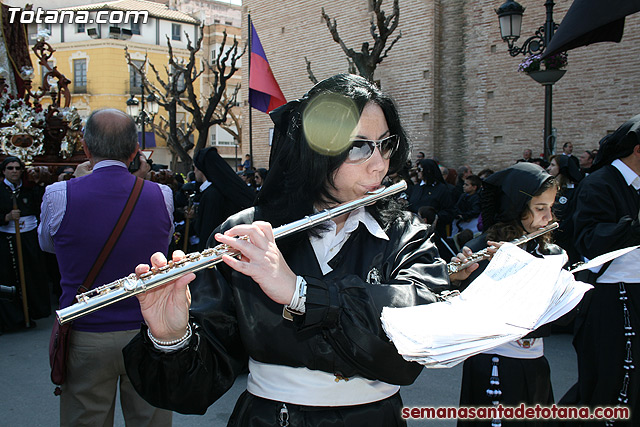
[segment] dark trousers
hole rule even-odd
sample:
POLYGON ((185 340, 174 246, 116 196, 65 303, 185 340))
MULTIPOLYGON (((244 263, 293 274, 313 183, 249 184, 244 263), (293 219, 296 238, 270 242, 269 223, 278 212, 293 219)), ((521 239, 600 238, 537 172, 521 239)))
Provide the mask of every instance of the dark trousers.
POLYGON ((333 426, 356 427, 385 426, 383 427, 406 426, 406 421, 401 418, 402 402, 399 393, 380 401, 362 405, 335 407, 316 407, 297 405, 269 400, 255 396, 246 391, 240 396, 227 426, 258 427, 288 426, 293 427, 324 427, 333 426), (289 424, 285 423, 285 417, 289 424))

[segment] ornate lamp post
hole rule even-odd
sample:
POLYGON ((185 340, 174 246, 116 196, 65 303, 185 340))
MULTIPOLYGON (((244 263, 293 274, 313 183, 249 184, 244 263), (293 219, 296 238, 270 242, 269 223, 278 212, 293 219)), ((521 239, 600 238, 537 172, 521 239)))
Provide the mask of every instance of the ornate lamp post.
MULTIPOLYGON (((546 18, 545 24, 537 29, 534 35, 525 40, 521 47, 517 47, 515 43, 520 36, 522 19, 525 8, 513 0, 508 0, 496 10, 499 20, 502 39, 508 44, 509 54, 514 57, 520 54, 527 55, 540 55, 549 44, 558 25, 553 20, 553 8, 555 4, 552 0, 545 0, 546 18)), ((552 132, 552 87, 564 74, 566 70, 547 70, 538 72, 530 73, 531 77, 545 87, 544 135, 544 158, 548 159, 555 141, 552 132)))
POLYGON ((135 118, 136 123, 140 124, 142 130, 141 135, 142 149, 146 149, 146 138, 145 127, 146 123, 152 123, 155 116, 158 112, 159 106, 157 99, 154 93, 150 93, 146 99, 147 105, 145 109, 145 101, 144 86, 142 83, 141 88, 141 103, 136 99, 132 93, 131 97, 126 101, 127 109, 127 114, 135 118))

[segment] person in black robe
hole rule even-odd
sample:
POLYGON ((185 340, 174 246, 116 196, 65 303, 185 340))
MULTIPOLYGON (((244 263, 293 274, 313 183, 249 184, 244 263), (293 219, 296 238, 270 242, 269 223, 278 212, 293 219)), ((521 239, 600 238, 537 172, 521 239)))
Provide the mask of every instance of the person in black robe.
MULTIPOLYGON (((560 400, 563 404, 594 407, 619 405, 628 407, 632 413, 629 421, 616 420, 613 425, 637 426, 640 421, 640 371, 638 367, 640 360, 640 284, 640 249, 636 249, 604 265, 598 272, 590 272, 581 279, 594 285, 594 289, 587 293, 579 309, 576 321, 574 344, 578 361, 578 383, 560 400)), ((590 173, 581 183, 576 193, 575 228, 575 246, 582 257, 589 259, 616 250, 640 244, 640 115, 637 115, 618 128, 601 146, 590 173)), ((585 425, 605 425, 609 420, 603 420, 599 424, 585 423, 585 425)))
MULTIPOLYGON (((411 214, 397 208, 387 199, 339 216, 309 231, 298 233, 275 242, 272 229, 337 204, 357 199, 378 187, 387 173, 399 170, 409 158, 409 145, 393 102, 374 85, 360 76, 338 75, 317 84, 303 99, 292 101, 271 113, 275 125, 269 172, 255 206, 232 217, 222 225, 211 244, 224 243, 241 252, 239 260, 223 256, 224 263, 198 273, 191 287, 193 292, 190 310, 187 283, 195 278, 192 273, 165 287, 157 288, 139 298, 147 327, 123 350, 128 374, 137 391, 152 404, 184 413, 202 413, 230 388, 238 374, 249 366, 248 390, 240 398, 228 423, 233 426, 331 426, 407 425, 401 417, 400 385, 411 384, 422 371, 421 365, 403 360, 385 334, 380 321, 382 306, 412 306, 436 301, 440 292, 451 288, 445 267, 429 237, 429 228, 411 214), (339 151, 320 150, 339 142, 344 148, 339 151), (305 133, 308 128, 322 129, 318 134, 305 133), (249 236, 249 241, 234 238, 237 234, 249 236), (326 122, 320 118, 329 116, 334 120, 326 122), (344 115, 332 115, 338 108, 344 115), (314 149, 307 143, 313 137, 314 149), (339 118, 348 122, 342 127, 339 118)), ((157 266, 167 262, 157 253, 151 263, 157 266)), ((141 265, 136 271, 141 274, 150 267, 141 265)), ((477 264, 461 273, 463 279, 477 264)))
POLYGON ((554 206, 554 213, 560 226, 555 232, 555 242, 566 251, 569 258, 570 265, 580 261, 580 257, 573 244, 574 240, 573 214, 575 210, 574 194, 577 187, 583 176, 579 166, 579 161, 575 156, 555 155, 550 158, 550 164, 547 170, 550 174, 554 176, 558 182, 559 188, 554 206))
MULTIPOLYGON (((544 354, 542 337, 548 334, 548 329, 544 326, 519 340, 505 344, 467 359, 464 363, 460 402, 460 406, 488 406, 501 405, 514 407, 523 403, 530 406, 537 404, 548 405, 554 403, 549 364, 544 354)), ((556 179, 540 167, 532 163, 521 162, 489 176, 483 183, 482 200, 482 215, 486 231, 468 244, 468 248, 475 252, 501 241, 510 241, 546 226, 554 219, 552 210, 557 190, 556 179)), ((562 253, 562 249, 551 243, 549 235, 545 234, 529 242, 524 249, 535 256, 562 253)), ((504 421, 494 420, 464 421, 460 420, 458 426, 526 426, 542 425, 543 421, 504 421)), ((481 261, 479 269, 460 285, 463 291, 486 267, 489 261, 481 261)))
POLYGON ((433 159, 423 159, 418 162, 418 171, 420 182, 416 185, 412 186, 409 196, 409 202, 408 209, 416 214, 422 206, 432 206, 436 211, 439 219, 436 228, 440 236, 447 236, 446 226, 450 224, 453 218, 453 210, 455 203, 452 193, 444 180, 438 164, 433 159))
MULTIPOLYGON (((20 235, 28 311, 30 319, 37 319, 49 316, 51 312, 49 282, 44 267, 44 257, 38 243, 37 232, 37 224, 43 194, 41 188, 22 179, 25 169, 24 164, 18 157, 8 156, 0 166, 0 171, 5 176, 0 188, 0 272, 2 276, 2 285, 15 287, 19 295, 11 300, 0 300, 0 332, 12 331, 25 326, 25 322, 22 301, 17 242, 16 237, 15 222, 16 218, 20 225, 20 235), (14 210, 14 200, 18 208, 14 210)), ((35 323, 30 321, 30 326, 35 323)))
POLYGON ((203 182, 200 187, 201 193, 197 210, 197 215, 194 227, 196 234, 199 238, 198 251, 203 251, 206 247, 207 241, 212 232, 227 218, 233 214, 252 206, 256 193, 242 181, 228 164, 218 153, 216 147, 210 147, 198 151, 194 158, 196 177, 200 176, 203 182))

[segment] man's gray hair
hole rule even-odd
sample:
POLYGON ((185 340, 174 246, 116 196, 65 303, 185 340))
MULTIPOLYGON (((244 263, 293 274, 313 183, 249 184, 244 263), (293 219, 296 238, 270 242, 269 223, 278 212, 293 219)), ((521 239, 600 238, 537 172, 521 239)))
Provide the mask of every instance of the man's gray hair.
POLYGON ((460 176, 468 172, 469 171, 469 167, 467 165, 463 165, 458 168, 457 171, 458 176, 460 176))
POLYGON ((138 138, 136 126, 134 121, 131 117, 120 111, 115 109, 101 109, 93 112, 87 120, 84 131, 84 139, 87 145, 89 152, 95 157, 104 159, 119 160, 127 160, 131 154, 137 150, 138 138), (110 112, 122 117, 121 119, 116 118, 115 121, 113 114, 103 115, 102 112, 110 112))

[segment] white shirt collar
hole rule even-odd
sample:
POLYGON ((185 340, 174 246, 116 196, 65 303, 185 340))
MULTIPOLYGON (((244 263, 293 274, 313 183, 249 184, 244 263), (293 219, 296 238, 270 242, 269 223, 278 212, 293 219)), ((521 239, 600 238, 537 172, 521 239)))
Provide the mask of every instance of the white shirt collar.
POLYGON ((12 191, 16 191, 16 189, 21 188, 22 184, 22 180, 21 179, 16 187, 13 183, 12 183, 6 178, 4 178, 4 182, 12 191))
POLYGON ((212 183, 210 181, 206 180, 200 185, 199 190, 201 193, 205 191, 212 183))
POLYGON ((333 269, 327 264, 340 250, 352 232, 356 230, 361 222, 364 224, 368 232, 375 237, 385 240, 389 240, 389 238, 381 227, 373 217, 363 206, 350 213, 344 225, 340 231, 336 233, 336 226, 335 222, 331 221, 326 222, 327 229, 321 232, 321 236, 311 236, 310 241, 319 264, 323 273, 326 274, 333 269))
POLYGON ((363 223, 371 235, 377 238, 385 240, 389 240, 389 238, 379 224, 373 217, 364 207, 361 207, 351 212, 347 219, 343 228, 345 234, 349 234, 356 230, 360 222, 363 223))
POLYGON ((123 163, 123 162, 116 160, 104 160, 100 161, 94 165, 93 170, 95 170, 106 167, 113 166, 118 166, 123 167, 128 169, 128 166, 123 163))
POLYGON ((620 171, 628 185, 633 186, 633 189, 640 190, 640 176, 633 171, 632 169, 619 159, 616 159, 610 164, 620 171))

